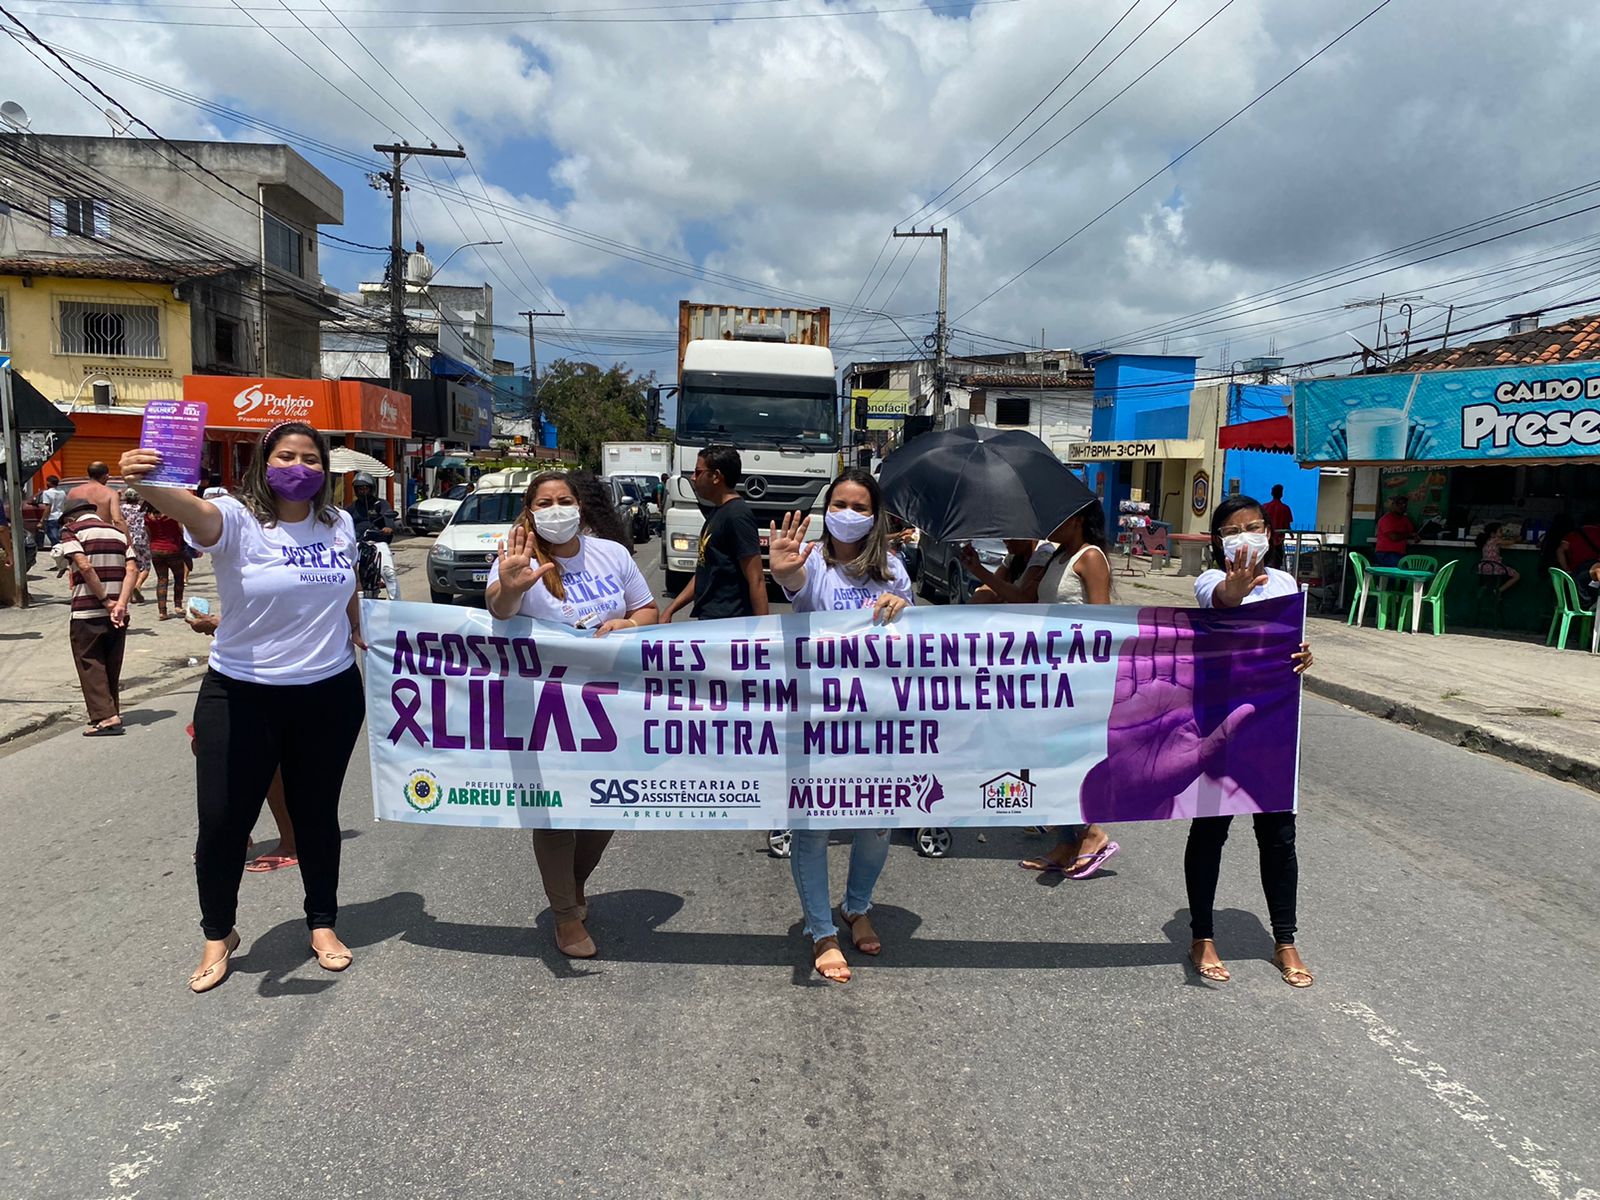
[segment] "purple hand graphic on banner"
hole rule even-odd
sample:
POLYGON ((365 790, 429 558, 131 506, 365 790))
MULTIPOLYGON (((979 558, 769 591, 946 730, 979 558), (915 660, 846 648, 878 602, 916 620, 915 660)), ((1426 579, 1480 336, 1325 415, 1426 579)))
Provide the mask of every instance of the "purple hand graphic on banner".
POLYGON ((1296 800, 1296 751, 1300 689, 1291 658, 1301 640, 1303 601, 1298 597, 1231 610, 1143 609, 1140 613, 1139 634, 1122 646, 1107 739, 1107 757, 1087 775, 1080 797, 1084 822, 1105 822, 1292 810, 1296 800))

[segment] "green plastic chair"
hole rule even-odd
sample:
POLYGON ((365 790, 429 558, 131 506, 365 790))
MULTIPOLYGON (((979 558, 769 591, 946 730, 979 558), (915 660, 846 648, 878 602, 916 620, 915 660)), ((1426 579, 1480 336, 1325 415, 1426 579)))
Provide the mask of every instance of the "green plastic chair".
MULTIPOLYGON (((1453 559, 1440 569, 1430 582, 1419 603, 1422 616, 1426 616, 1427 606, 1432 605, 1433 635, 1438 636, 1444 634, 1444 594, 1451 576, 1458 562, 1453 559)), ((1408 592, 1402 599, 1397 627, 1404 628, 1410 617, 1411 596, 1408 592)))
MULTIPOLYGON (((1346 625, 1355 625, 1358 619, 1361 586, 1366 578, 1370 562, 1358 552, 1350 552, 1349 560, 1355 572, 1355 582, 1346 625)), ((1386 630, 1390 610, 1397 601, 1397 593, 1393 590, 1373 585, 1369 593, 1369 599, 1374 605, 1377 629, 1386 630)))
POLYGON ((1582 606, 1576 583, 1566 572, 1558 568, 1550 568, 1549 572, 1556 595, 1556 604, 1546 644, 1565 649, 1571 623, 1576 619, 1579 624, 1580 648, 1582 648, 1584 623, 1594 621, 1594 613, 1582 606))
POLYGON ((1439 569, 1437 560, 1431 556, 1420 554, 1413 554, 1402 557, 1397 565, 1399 569, 1408 570, 1426 571, 1433 572, 1439 569))

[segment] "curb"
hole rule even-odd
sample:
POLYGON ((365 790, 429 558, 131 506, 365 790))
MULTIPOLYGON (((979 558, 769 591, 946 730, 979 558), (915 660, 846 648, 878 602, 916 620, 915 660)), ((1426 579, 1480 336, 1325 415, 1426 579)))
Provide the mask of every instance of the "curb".
MULTIPOLYGON (((160 676, 149 676, 130 681, 121 688, 120 698, 123 703, 136 702, 175 691, 186 683, 203 675, 206 669, 206 661, 203 657, 196 667, 177 667, 160 676)), ((0 756, 6 755, 42 739, 41 735, 48 733, 57 726, 78 718, 81 712, 79 707, 61 709, 24 723, 0 738, 0 756)))
POLYGON ((1355 687, 1305 675, 1305 690, 1341 705, 1405 726, 1450 744, 1499 758, 1562 781, 1600 793, 1600 760, 1580 757, 1530 741, 1520 734, 1500 730, 1398 702, 1355 687))

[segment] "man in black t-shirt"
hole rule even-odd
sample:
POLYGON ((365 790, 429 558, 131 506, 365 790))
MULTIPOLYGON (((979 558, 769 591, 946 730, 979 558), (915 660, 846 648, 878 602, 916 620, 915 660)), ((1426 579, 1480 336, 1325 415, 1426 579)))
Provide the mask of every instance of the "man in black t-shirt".
POLYGON ((677 611, 693 604, 692 615, 702 619, 768 615, 767 589, 762 564, 758 522, 746 501, 734 490, 742 477, 742 464, 737 450, 731 446, 711 446, 700 453, 690 482, 702 504, 713 508, 700 535, 698 563, 693 579, 660 617, 663 623, 670 622, 677 611))

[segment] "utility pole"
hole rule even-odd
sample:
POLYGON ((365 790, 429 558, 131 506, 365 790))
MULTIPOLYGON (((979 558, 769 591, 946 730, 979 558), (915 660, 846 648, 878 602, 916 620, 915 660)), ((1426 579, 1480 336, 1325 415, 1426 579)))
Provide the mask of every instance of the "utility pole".
POLYGON ((937 325, 936 329, 935 388, 932 410, 935 427, 941 427, 947 396, 949 331, 947 317, 948 229, 918 231, 914 230, 904 233, 896 229, 893 233, 894 238, 938 238, 940 242, 940 269, 937 325))
POLYGON ((405 269, 406 255, 403 244, 402 201, 405 189, 402 174, 404 160, 412 155, 451 158, 466 158, 464 149, 442 149, 436 146, 417 147, 403 144, 374 144, 374 150, 391 156, 392 169, 377 176, 388 186, 391 195, 392 223, 390 254, 389 286, 391 327, 389 331, 390 387, 401 391, 407 374, 405 359, 406 345, 405 310, 405 269))
POLYGON ((532 409, 529 415, 536 418, 541 416, 537 401, 538 389, 536 346, 534 322, 535 318, 564 318, 565 312, 542 312, 525 310, 517 313, 528 320, 528 338, 530 361, 530 401, 532 409))

